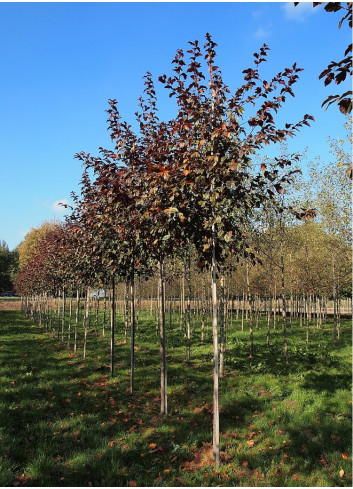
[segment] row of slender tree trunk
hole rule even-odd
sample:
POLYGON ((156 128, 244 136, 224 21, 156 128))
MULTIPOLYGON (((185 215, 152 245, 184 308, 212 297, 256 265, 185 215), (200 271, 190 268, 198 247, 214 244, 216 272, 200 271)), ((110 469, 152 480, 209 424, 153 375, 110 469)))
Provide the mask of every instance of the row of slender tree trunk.
MULTIPOLYGON (((129 284, 130 293, 119 298, 116 287, 107 288, 105 297, 100 300, 96 298, 90 298, 89 288, 86 292, 58 290, 55 296, 44 295, 22 298, 22 310, 41 319, 45 316, 47 322, 55 329, 58 339, 63 340, 64 330, 64 318, 67 317, 67 330, 69 347, 74 337, 80 311, 84 311, 85 330, 92 328, 97 332, 99 311, 103 311, 102 328, 102 336, 106 334, 109 316, 120 314, 124 319, 124 334, 126 339, 131 318, 134 318, 133 331, 138 327, 140 314, 142 308, 155 319, 159 330, 161 304, 165 303, 163 310, 165 323, 170 325, 174 313, 178 313, 180 329, 184 329, 187 342, 186 360, 189 361, 190 342, 193 326, 193 318, 201 318, 201 343, 208 332, 206 317, 210 315, 213 305, 212 301, 206 295, 194 297, 165 297, 165 283, 162 289, 158 287, 158 297, 141 298, 141 296, 135 297, 134 286, 129 284)), ((332 300, 324 297, 304 296, 293 296, 289 298, 277 297, 263 297, 244 293, 240 296, 226 296, 224 284, 221 278, 220 291, 220 297, 217 303, 217 312, 220 318, 221 330, 224 319, 233 327, 233 320, 241 320, 241 329, 244 330, 245 323, 252 319, 253 328, 257 329, 260 317, 271 319, 273 329, 281 326, 284 315, 292 328, 294 319, 298 320, 300 327, 307 324, 316 325, 317 329, 327 322, 328 316, 332 315, 338 328, 343 314, 351 314, 352 300, 339 298, 332 300)))
MULTIPOLYGON (((191 361, 191 338, 195 328, 195 319, 201 319, 200 339, 202 344, 209 332, 209 318, 212 318, 212 333, 214 366, 213 377, 214 381, 213 394, 213 455, 215 463, 219 465, 219 381, 224 375, 227 329, 233 327, 233 319, 241 320, 241 330, 245 329, 245 322, 249 327, 249 357, 254 358, 254 329, 258 329, 260 317, 267 318, 266 346, 271 347, 271 328, 276 329, 280 323, 282 327, 284 350, 284 361, 288 364, 287 322, 293 330, 294 317, 300 326, 306 328, 306 340, 308 344, 310 327, 322 328, 327 321, 328 311, 328 299, 321 297, 291 295, 288 299, 282 290, 281 297, 262 297, 252 294, 247 279, 247 290, 237 297, 227 291, 224 269, 220 268, 220 279, 219 300, 217 296, 217 286, 216 263, 212 263, 211 274, 212 280, 211 297, 207 296, 205 283, 201 289, 201 295, 191 296, 190 264, 184 270, 180 298, 171 297, 166 301, 166 292, 164 266, 162 258, 158 267, 158 277, 157 298, 142 299, 139 280, 136 299, 134 273, 126 283, 124 297, 118 298, 115 277, 111 278, 110 289, 102 301, 96 298, 92 301, 89 287, 85 292, 62 289, 58 290, 54 298, 44 294, 29 298, 22 298, 22 310, 59 340, 66 342, 69 348, 73 345, 73 350, 76 355, 80 317, 83 313, 83 358, 86 359, 88 330, 93 329, 98 332, 100 311, 103 307, 102 336, 106 334, 109 309, 110 317, 110 376, 114 377, 116 314, 121 313, 124 326, 124 339, 126 344, 128 337, 128 328, 130 324, 130 394, 134 395, 135 349, 135 333, 138 324, 141 307, 148 305, 147 310, 156 321, 156 332, 159 336, 160 364, 161 415, 165 416, 168 412, 167 384, 166 337, 166 313, 169 313, 169 327, 171 327, 174 314, 178 313, 180 319, 179 326, 184 333, 186 348, 186 363, 191 361)), ((342 300, 334 294, 333 303, 334 322, 333 335, 333 345, 340 339, 342 300)))
MULTIPOLYGON (((156 332, 160 339, 161 388, 164 393, 167 380, 165 352, 166 336, 166 328, 170 328, 176 312, 178 314, 179 326, 184 335, 186 350, 186 363, 191 361, 191 339, 195 329, 195 320, 200 319, 200 340, 202 345, 210 333, 210 317, 219 316, 219 375, 224 376, 224 360, 226 348, 226 334, 228 328, 233 328, 233 322, 240 319, 241 331, 248 323, 249 331, 250 357, 254 356, 253 332, 259 328, 259 319, 265 317, 267 322, 266 345, 270 347, 271 329, 282 327, 284 338, 284 357, 288 363, 288 349, 286 337, 287 324, 292 330, 294 320, 298 321, 300 327, 306 327, 306 342, 309 343, 309 327, 321 328, 326 324, 328 316, 333 314, 333 344, 340 339, 341 329, 341 315, 347 313, 351 304, 350 299, 335 298, 330 304, 327 298, 310 296, 274 297, 262 297, 243 292, 242 297, 226 296, 225 277, 221 274, 219 300, 207 297, 204 286, 201 297, 191 297, 189 284, 186 296, 165 298, 165 282, 162 263, 160 265, 160 276, 158 288, 158 297, 143 298, 139 295, 135 297, 134 281, 130 280, 123 297, 118 297, 114 277, 109 289, 102 300, 90 298, 90 288, 84 294, 78 289, 75 295, 73 291, 58 290, 54 298, 46 294, 29 298, 22 298, 22 310, 43 326, 60 340, 77 352, 78 329, 81 316, 83 317, 83 358, 86 358, 87 342, 87 333, 91 328, 97 333, 99 312, 102 311, 101 334, 105 337, 110 318, 110 376, 114 377, 114 364, 115 326, 117 313, 122 316, 124 327, 124 341, 127 342, 129 325, 130 326, 131 362, 130 393, 134 392, 135 332, 138 327, 141 307, 156 321, 156 332)), ((160 412, 167 413, 166 394, 160 412)))

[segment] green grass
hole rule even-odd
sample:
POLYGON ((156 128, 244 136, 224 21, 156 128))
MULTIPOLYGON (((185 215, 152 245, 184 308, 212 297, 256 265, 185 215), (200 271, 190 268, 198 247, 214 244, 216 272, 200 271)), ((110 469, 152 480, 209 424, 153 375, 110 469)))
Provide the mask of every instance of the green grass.
POLYGON ((351 486, 351 324, 347 318, 342 323, 342 336, 336 347, 332 346, 332 324, 323 325, 322 330, 311 326, 310 345, 305 344, 305 329, 296 325, 288 335, 290 365, 283 362, 283 341, 280 325, 271 332, 272 348, 266 349, 266 325, 260 321, 260 329, 255 331, 255 358, 249 360, 248 331, 241 332, 239 322, 235 322, 228 336, 225 377, 220 384, 222 465, 217 469, 210 463, 209 455, 212 438, 212 358, 211 337, 201 346, 198 322, 194 331, 190 365, 185 364, 186 345, 177 319, 167 331, 168 355, 168 417, 161 419, 159 415, 159 348, 154 319, 143 315, 136 336, 136 392, 132 398, 129 394, 129 344, 123 345, 123 327, 119 315, 116 336, 116 378, 109 380, 109 333, 103 339, 93 328, 89 331, 87 360, 82 360, 82 329, 79 338, 79 349, 76 356, 66 346, 16 311, 0 311, 0 486, 129 486, 132 482, 144 486, 351 486))

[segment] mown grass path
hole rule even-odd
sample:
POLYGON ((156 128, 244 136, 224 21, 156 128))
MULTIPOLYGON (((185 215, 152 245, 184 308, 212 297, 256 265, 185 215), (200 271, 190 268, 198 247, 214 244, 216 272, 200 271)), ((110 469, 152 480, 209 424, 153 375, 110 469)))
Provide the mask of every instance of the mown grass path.
POLYGON ((169 416, 163 420, 159 416, 159 372, 158 341, 153 320, 147 317, 142 319, 136 338, 136 393, 132 398, 129 394, 129 346, 118 342, 123 336, 122 327, 118 324, 117 376, 113 381, 108 378, 109 339, 89 330, 88 359, 83 362, 81 350, 76 356, 64 345, 16 311, 0 311, 0 486, 122 486, 136 485, 159 486, 351 486, 351 328, 348 320, 343 324, 341 340, 334 349, 331 344, 332 334, 328 326, 319 331, 313 328, 309 348, 305 344, 305 330, 296 326, 289 335, 290 363, 287 367, 282 359, 282 340, 280 328, 272 332, 273 345, 269 351, 265 346, 265 323, 255 333, 256 359, 248 359, 248 331, 241 332, 237 322, 228 333, 226 376, 220 384, 222 466, 216 470, 209 462, 212 411, 211 340, 200 346, 196 327, 193 341, 191 364, 185 364, 185 343, 177 323, 168 332, 168 372, 169 416))

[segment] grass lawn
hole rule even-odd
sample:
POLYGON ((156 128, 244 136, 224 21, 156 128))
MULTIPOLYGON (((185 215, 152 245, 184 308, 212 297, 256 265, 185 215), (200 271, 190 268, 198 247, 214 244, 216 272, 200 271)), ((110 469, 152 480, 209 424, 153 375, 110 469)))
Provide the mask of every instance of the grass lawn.
POLYGON ((351 320, 343 320, 340 341, 332 347, 332 324, 323 325, 322 329, 311 328, 309 345, 305 345, 305 329, 295 324, 292 332, 288 331, 289 365, 283 363, 283 342, 280 325, 272 332, 272 347, 266 349, 266 325, 262 322, 254 334, 256 358, 249 360, 248 331, 240 332, 240 323, 235 321, 228 335, 225 377, 220 383, 222 465, 217 469, 211 465, 209 456, 212 438, 212 351, 210 335, 201 346, 198 323, 193 335, 190 364, 185 363, 186 344, 177 321, 167 331, 168 353, 168 418, 159 418, 159 348, 154 319, 142 315, 136 337, 136 392, 132 398, 129 394, 129 344, 123 345, 123 325, 118 315, 116 339, 116 378, 109 380, 109 334, 103 337, 91 329, 88 335, 87 359, 82 361, 82 329, 77 355, 17 311, 0 311, 0 486, 321 486, 351 486, 351 409, 351 320))

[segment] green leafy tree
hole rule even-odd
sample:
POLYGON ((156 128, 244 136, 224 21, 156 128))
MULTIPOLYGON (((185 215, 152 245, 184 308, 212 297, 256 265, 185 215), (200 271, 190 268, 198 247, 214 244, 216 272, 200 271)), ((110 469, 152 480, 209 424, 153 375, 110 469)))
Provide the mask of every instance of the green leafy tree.
POLYGON ((8 247, 5 241, 0 241, 0 292, 11 290, 13 289, 13 282, 18 269, 18 254, 16 250, 11 252, 8 247))

